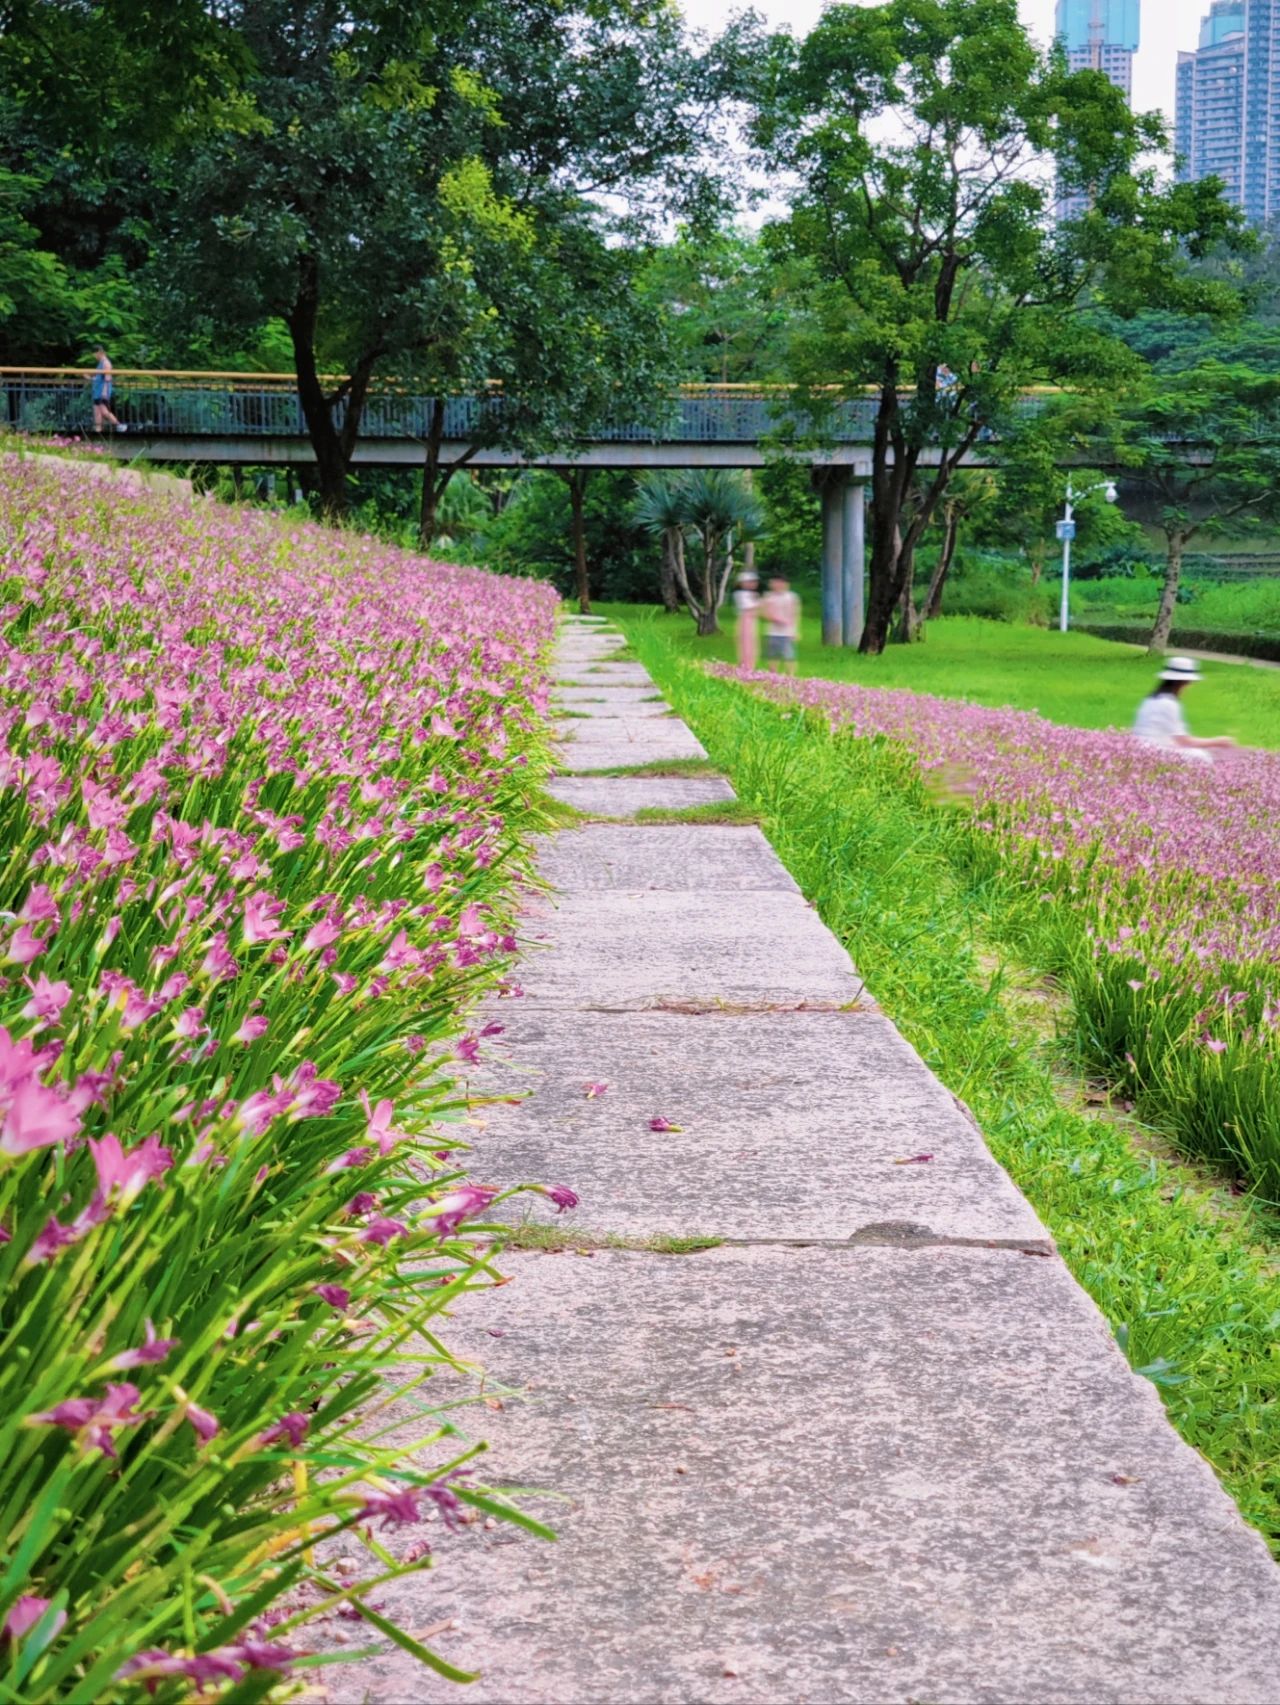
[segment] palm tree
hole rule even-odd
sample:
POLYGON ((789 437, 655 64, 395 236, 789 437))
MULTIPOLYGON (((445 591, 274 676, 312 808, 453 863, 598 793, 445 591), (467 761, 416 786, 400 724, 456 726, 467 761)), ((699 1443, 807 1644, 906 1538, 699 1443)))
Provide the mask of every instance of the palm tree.
POLYGON ((641 480, 632 515, 639 526, 661 541, 662 553, 660 584, 662 602, 667 611, 673 613, 679 609, 681 584, 685 581, 684 548, 685 503, 684 480, 680 475, 651 474, 641 480))
POLYGON ((719 632, 717 617, 725 598, 733 566, 735 544, 757 540, 763 529, 763 511, 745 477, 727 470, 714 469, 693 471, 683 482, 683 508, 685 524, 697 532, 702 544, 701 582, 694 590, 685 576, 681 588, 701 636, 719 632))

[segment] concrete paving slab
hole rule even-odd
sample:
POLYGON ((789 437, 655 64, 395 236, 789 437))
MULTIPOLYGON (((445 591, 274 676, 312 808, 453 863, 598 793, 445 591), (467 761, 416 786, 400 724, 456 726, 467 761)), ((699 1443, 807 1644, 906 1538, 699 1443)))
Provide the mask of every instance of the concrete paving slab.
MULTIPOLYGON (((554 1546, 503 1526, 449 1535, 432 1526, 436 1568, 379 1590, 379 1607, 414 1631, 432 1627, 444 1656, 482 1674, 467 1697, 491 1705, 1056 1705, 1268 1705, 1276 1698, 1280 1574, 1199 1458, 1168 1427, 1154 1387, 1132 1374, 1096 1311, 1057 1261, 972 1249, 824 1251, 756 1247, 666 1259, 642 1252, 507 1255, 514 1284, 470 1299, 450 1340, 530 1398, 483 1414, 489 1483, 547 1489, 522 1500, 560 1533, 554 1546)), ((318 1674, 338 1705, 446 1705, 456 1694, 391 1647, 358 1667, 318 1674)), ((423 1535, 411 1527, 381 1537, 401 1552, 423 1535)))
POLYGON ((595 890, 676 890, 718 893, 760 891, 800 892, 759 828, 749 825, 671 825, 593 825, 570 830, 541 839, 538 854, 539 873, 556 891, 567 894, 595 890))
POLYGON ((642 686, 656 691, 652 678, 644 666, 636 662, 619 662, 597 663, 557 660, 553 666, 552 675, 558 686, 567 685, 591 686, 598 685, 642 686))
MULTIPOLYGON (((616 738, 618 724, 663 722, 668 723, 679 721, 663 703, 618 706, 585 704, 571 707, 573 715, 553 715, 551 729, 558 739, 616 738), (595 725, 603 724, 603 732, 597 735, 595 725)), ((552 707, 561 710, 569 707, 552 707)))
POLYGON ((565 896, 537 907, 524 920, 523 937, 533 945, 521 967, 520 980, 528 998, 581 1007, 624 1010, 675 1001, 709 1010, 737 1005, 793 1007, 801 1003, 848 1004, 862 996, 862 984, 844 951, 801 896, 783 891, 749 903, 741 895, 653 892, 593 892, 565 896), (550 951, 537 951, 543 941, 554 943, 550 951))
POLYGON ((726 778, 709 775, 704 777, 654 777, 558 776, 549 781, 548 790, 553 796, 585 813, 613 817, 626 817, 645 809, 678 810, 731 801, 737 797, 726 778))
MULTIPOLYGON (((705 751, 688 731, 678 731, 647 740, 631 739, 568 743, 561 748, 561 766, 569 773, 581 774, 646 765, 706 759, 705 751)), ((651 725, 660 730, 668 728, 665 722, 651 725)))
POLYGON ((596 689, 575 687, 560 690, 555 695, 552 708, 561 711, 569 710, 595 717, 608 716, 643 717, 672 715, 670 707, 661 697, 642 688, 611 688, 596 689))
MULTIPOLYGON (((507 1026, 497 1049, 517 1065, 488 1064, 472 1086, 500 1097, 523 1089, 523 1102, 486 1108, 484 1128, 472 1137, 477 1175, 496 1183, 564 1179, 581 1197, 573 1229, 638 1238, 691 1233, 746 1240, 962 1239, 1050 1250, 1049 1234, 991 1155, 974 1123, 879 1011, 689 1016, 683 1013, 577 1013, 567 1049, 563 1012, 506 1003, 492 1015, 507 1026), (656 1115, 680 1127, 676 1135, 649 1130, 656 1115), (597 1098, 585 1095, 587 1083, 608 1085, 597 1098)), ((523 1197, 505 1204, 504 1218, 546 1220, 554 1211, 543 1198, 523 1197)))

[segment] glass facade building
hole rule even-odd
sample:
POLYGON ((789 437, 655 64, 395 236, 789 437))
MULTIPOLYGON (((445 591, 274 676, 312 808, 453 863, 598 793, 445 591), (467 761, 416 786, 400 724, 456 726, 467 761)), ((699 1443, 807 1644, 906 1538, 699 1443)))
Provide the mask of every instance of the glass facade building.
MULTIPOLYGON (((1057 0, 1056 34, 1065 49, 1069 66, 1073 70, 1095 69, 1103 72, 1128 100, 1132 100, 1133 60, 1140 43, 1140 0, 1057 0)), ((1059 219, 1076 218, 1085 208, 1085 198, 1075 194, 1060 194, 1057 209, 1059 219)))

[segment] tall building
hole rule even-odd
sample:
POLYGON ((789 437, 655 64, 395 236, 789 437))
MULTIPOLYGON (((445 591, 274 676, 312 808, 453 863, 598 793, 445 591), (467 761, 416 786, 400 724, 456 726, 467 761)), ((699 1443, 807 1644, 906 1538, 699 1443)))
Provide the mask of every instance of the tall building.
POLYGON ((1229 195, 1255 224, 1280 217, 1280 0, 1215 0, 1202 26, 1197 50, 1179 55, 1177 91, 1176 136, 1182 178, 1194 181, 1212 175, 1222 178, 1229 195))
POLYGON ((1133 57, 1140 44, 1140 0, 1057 0, 1056 34, 1063 43, 1071 70, 1094 69, 1102 71, 1131 100, 1133 57))
MULTIPOLYGON (((1071 71, 1090 69, 1102 71, 1129 101, 1132 97, 1134 56, 1140 44, 1140 0, 1057 0, 1056 34, 1065 49, 1071 71)), ((1086 209, 1086 198, 1080 194, 1060 192, 1057 207, 1058 218, 1064 220, 1079 216, 1086 209)))

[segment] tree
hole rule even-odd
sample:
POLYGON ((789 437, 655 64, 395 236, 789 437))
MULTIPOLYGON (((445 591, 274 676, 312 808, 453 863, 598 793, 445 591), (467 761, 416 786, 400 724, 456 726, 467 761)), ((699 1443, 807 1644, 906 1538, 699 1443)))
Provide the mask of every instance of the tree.
MULTIPOLYGON (((381 375, 416 381, 435 401, 425 435, 424 533, 450 471, 438 468, 446 400, 523 370, 525 402, 534 395, 535 352, 512 341, 513 321, 546 332, 545 322, 525 310, 549 268, 578 242, 592 207, 599 242, 610 197, 670 201, 698 187, 705 109, 727 85, 729 55, 692 52, 674 11, 639 0, 366 0, 338 7, 325 0, 228 0, 208 10, 243 46, 249 65, 238 85, 235 122, 179 140, 166 158, 170 192, 153 271, 175 322, 205 314, 232 336, 277 316, 289 327, 299 392, 326 510, 340 514, 371 390, 381 375)), ((479 439, 515 432, 518 413, 509 392, 502 407, 480 412, 479 439)))
POLYGON ((792 179, 789 215, 766 228, 765 241, 808 273, 789 362, 799 395, 817 422, 842 401, 874 392, 870 593, 862 650, 881 652, 913 574, 916 551, 954 476, 984 435, 1001 431, 1028 384, 1111 387, 1136 364, 1119 339, 1080 313, 1090 299, 1126 314, 1143 305, 1223 311, 1237 300, 1230 286, 1192 274, 1186 258, 1228 238, 1240 221, 1213 183, 1163 187, 1141 157, 1166 141, 1160 119, 1131 113, 1122 95, 1098 72, 1067 73, 1062 55, 1042 55, 1018 20, 1016 0, 889 0, 876 6, 832 5, 805 41, 776 36, 758 75, 751 132, 764 165, 792 179), (1056 185, 1088 191, 1088 210, 1071 224, 1055 226, 1049 215, 1056 185))
POLYGON ((1166 559, 1160 602, 1149 644, 1151 652, 1162 652, 1170 641, 1186 546, 1200 534, 1236 529, 1280 517, 1280 377, 1242 365, 1210 361, 1182 371, 1151 370, 1139 397, 1120 409, 1113 423, 1120 454, 1158 507, 1158 523, 1165 537, 1166 559))
POLYGON ((664 609, 674 614, 680 606, 679 586, 686 580, 684 528, 687 516, 685 482, 681 477, 668 474, 652 474, 641 480, 633 511, 634 520, 648 533, 659 540, 661 547, 660 594, 664 609))
POLYGON ((697 533, 701 546, 700 575, 691 582, 682 558, 676 563, 679 589, 701 635, 718 633, 718 613, 724 602, 733 568, 734 545, 756 539, 762 530, 763 514, 757 499, 744 477, 722 469, 692 470, 681 485, 685 525, 697 533))

